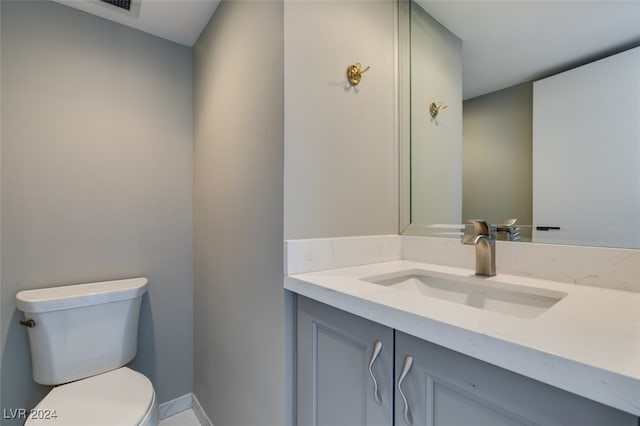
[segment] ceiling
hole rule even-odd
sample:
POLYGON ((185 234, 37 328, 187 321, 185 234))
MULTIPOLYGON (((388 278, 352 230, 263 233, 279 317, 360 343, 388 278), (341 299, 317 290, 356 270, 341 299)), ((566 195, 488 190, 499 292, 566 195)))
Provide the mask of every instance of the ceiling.
POLYGON ((128 15, 110 5, 97 0, 53 0, 57 2, 151 34, 187 46, 193 46, 221 0, 141 0, 138 17, 128 15))
MULTIPOLYGON (((499 1, 477 0, 416 0, 422 7, 463 41, 463 97, 467 99, 517 84, 546 76, 640 44, 640 0, 505 0, 499 1)), ((221 0, 140 0, 139 17, 129 16, 97 0, 53 0, 58 2, 187 46, 193 46, 221 0)))
POLYGON ((523 82, 541 78, 635 46, 640 45, 640 0, 545 0, 530 1, 518 0, 488 1, 484 0, 466 1, 416 0, 424 9, 463 41, 463 98, 468 99, 523 82))

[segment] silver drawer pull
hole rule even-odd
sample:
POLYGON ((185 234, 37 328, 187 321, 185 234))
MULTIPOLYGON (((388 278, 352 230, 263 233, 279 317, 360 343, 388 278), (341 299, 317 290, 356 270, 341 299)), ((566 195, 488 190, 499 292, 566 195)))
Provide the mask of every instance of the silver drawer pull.
POLYGON ((406 355, 403 364, 402 368, 398 382, 398 389, 402 399, 404 403, 404 409, 403 413, 404 419, 407 425, 411 426, 413 424, 413 420, 407 399, 402 389, 402 384, 406 376, 411 368, 413 364, 413 357, 409 355, 406 355))
POLYGON ((382 344, 380 340, 376 340, 374 344, 372 353, 368 367, 369 373, 372 379, 374 388, 373 389, 373 394, 375 402, 380 406, 382 402, 379 390, 378 383, 373 372, 372 368, 380 353, 382 349, 382 344))

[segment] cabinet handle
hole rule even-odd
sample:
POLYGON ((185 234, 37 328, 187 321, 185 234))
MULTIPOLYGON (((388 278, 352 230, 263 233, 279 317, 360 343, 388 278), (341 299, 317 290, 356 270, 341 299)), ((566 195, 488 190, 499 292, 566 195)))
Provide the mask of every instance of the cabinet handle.
POLYGON ((406 376, 411 368, 413 364, 413 357, 409 355, 406 355, 403 364, 399 379, 398 380, 398 389, 404 403, 404 409, 403 413, 404 419, 407 425, 411 426, 413 423, 413 419, 410 411, 408 402, 406 397, 402 389, 402 384, 406 376))
POLYGON ((373 349, 368 367, 369 373, 372 379, 374 388, 373 390, 373 394, 375 402, 380 406, 382 402, 378 386, 378 383, 373 372, 372 368, 380 353, 382 349, 382 344, 380 340, 376 340, 374 344, 373 349))

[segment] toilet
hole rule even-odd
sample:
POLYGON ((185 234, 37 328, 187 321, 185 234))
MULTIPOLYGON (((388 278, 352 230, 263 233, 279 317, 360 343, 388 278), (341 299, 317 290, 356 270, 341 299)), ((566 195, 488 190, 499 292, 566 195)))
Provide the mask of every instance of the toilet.
POLYGON ((142 297, 146 290, 147 278, 136 278, 22 291, 16 295, 18 309, 24 313, 24 320, 20 323, 27 327, 31 351, 33 378, 39 384, 55 386, 32 411, 25 425, 104 426, 157 426, 159 419, 158 405, 152 384, 148 377, 125 366, 136 356, 139 317, 142 297))

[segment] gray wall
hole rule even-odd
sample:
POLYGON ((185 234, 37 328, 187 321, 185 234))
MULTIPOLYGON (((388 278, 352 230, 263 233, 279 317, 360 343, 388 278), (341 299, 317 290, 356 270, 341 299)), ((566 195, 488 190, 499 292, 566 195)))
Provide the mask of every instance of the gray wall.
POLYGON ((26 330, 17 323, 22 314, 15 310, 15 296, 18 290, 143 275, 149 277, 149 291, 143 302, 138 356, 131 366, 152 378, 160 403, 182 395, 192 390, 192 306, 193 292, 192 227, 192 50, 52 2, 2 1, 1 54, 2 69, 1 190, 1 273, 2 403, 5 408, 31 408, 48 389, 32 382, 26 330))
MULTIPOLYGON (((2 181, 2 168, 1 129, 0 131, 0 408, 5 407, 2 403, 2 376, 3 378, 2 369, 2 356, 4 349, 4 340, 3 336, 4 330, 2 326, 2 305, 1 301, 2 293, 1 291, 2 287, 2 243, 1 245, 2 237, 2 199, 1 195, 2 181)), ((0 2, 0 100, 2 99, 2 66, 1 49, 2 51, 1 40, 2 14, 2 8, 0 2)), ((2 102, 0 101, 0 130, 4 121, 2 118, 2 102)))
POLYGON ((301 1, 285 1, 285 239, 380 234, 394 234, 398 232, 398 160, 396 122, 395 65, 396 2, 391 0, 375 1, 301 1), (364 74, 359 86, 351 87, 346 80, 346 67, 357 62, 372 68, 364 74))
MULTIPOLYGON (((463 222, 476 218, 483 218, 492 223, 502 223, 507 218, 518 218, 518 224, 532 225, 532 140, 533 84, 528 82, 465 101, 463 111, 463 222)), ((522 228, 523 237, 530 237, 530 228, 522 228)))
POLYGON ((194 392, 215 426, 285 425, 285 339, 283 271, 283 3, 270 1, 242 2, 224 1, 220 5, 194 47, 194 136, 195 172, 194 213, 195 283, 195 372, 194 392))
POLYGON ((460 223, 462 207, 462 41, 415 3, 411 3, 411 145, 411 222, 420 225, 460 223), (430 103, 442 101, 448 107, 441 111, 434 120, 430 115, 428 108, 430 103))

